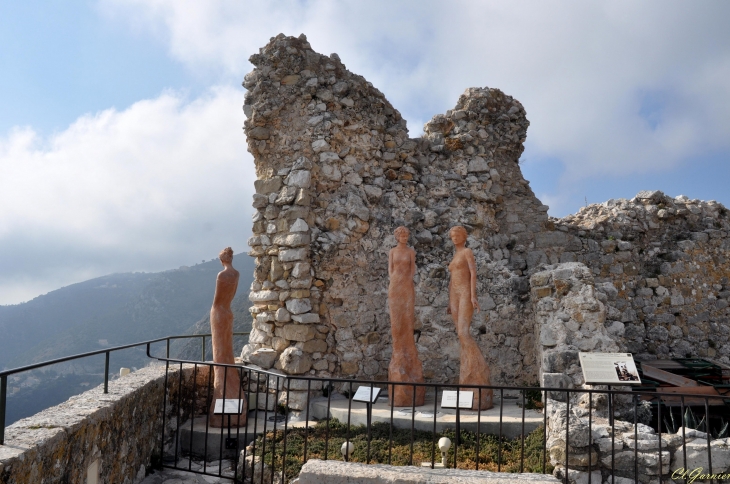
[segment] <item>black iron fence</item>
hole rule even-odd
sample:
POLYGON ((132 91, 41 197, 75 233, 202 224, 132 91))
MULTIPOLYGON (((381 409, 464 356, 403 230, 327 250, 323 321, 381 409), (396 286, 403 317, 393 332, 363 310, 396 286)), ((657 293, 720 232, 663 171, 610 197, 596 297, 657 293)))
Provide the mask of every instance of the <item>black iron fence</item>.
POLYGON ((205 342, 210 335, 185 335, 158 339, 81 354, 0 372, 0 444, 4 443, 8 376, 55 364, 101 354, 105 354, 104 391, 108 390, 110 354, 124 349, 146 345, 147 355, 166 364, 163 420, 160 444, 163 467, 255 483, 284 483, 294 479, 308 459, 336 459, 355 462, 516 472, 553 473, 566 482, 626 484, 620 478, 644 482, 720 480, 730 471, 730 441, 727 437, 730 396, 683 393, 668 394, 619 388, 565 389, 558 388, 465 386, 445 384, 411 384, 289 375, 248 366, 219 364, 170 358, 170 341, 179 338, 201 338, 201 360, 206 359, 205 342), (235 368, 237 377, 231 382, 225 370, 224 387, 235 384, 239 398, 248 401, 247 425, 227 425, 231 416, 223 416, 222 427, 212 426, 213 374, 214 367, 235 368), (476 407, 481 407, 482 388, 494 391, 494 409, 481 411, 461 407, 462 390, 470 392, 476 407), (408 407, 395 407, 386 392, 394 386, 409 386, 414 399, 408 407), (372 404, 353 399, 358 388, 383 391, 372 404), (173 377, 181 389, 185 378, 190 391, 176 393, 171 402, 167 395, 173 377), (416 405, 416 387, 426 388, 425 405, 416 405), (445 392, 455 392, 455 406, 442 405, 445 392), (164 356, 153 356, 152 345, 165 342, 164 356))
POLYGON ((164 467, 229 478, 236 482, 283 483, 296 478, 302 465, 312 458, 386 464, 517 472, 553 473, 565 482, 618 483, 620 478, 643 481, 691 480, 693 473, 704 476, 730 471, 730 458, 725 421, 730 397, 720 395, 668 394, 619 388, 574 389, 433 384, 411 384, 289 375, 250 367, 160 358, 179 376, 191 371, 195 397, 172 403, 174 415, 199 415, 185 422, 178 420, 172 435, 162 436, 164 467), (209 426, 213 379, 198 382, 199 374, 211 375, 214 367, 236 367, 239 398, 249 402, 247 425, 216 428, 209 426), (463 396, 459 391, 470 391, 477 409, 481 404, 482 389, 493 390, 495 405, 491 410, 478 411, 456 405, 447 409, 441 405, 445 391, 455 391, 457 400, 463 396), (386 392, 391 385, 412 387, 413 403, 408 407, 395 407, 386 392), (352 398, 359 387, 382 390, 383 395, 370 405, 352 398), (426 404, 416 405, 416 387, 426 388, 426 404), (206 468, 207 461, 215 463, 212 472, 206 468), (229 459, 230 469, 220 464, 229 459))

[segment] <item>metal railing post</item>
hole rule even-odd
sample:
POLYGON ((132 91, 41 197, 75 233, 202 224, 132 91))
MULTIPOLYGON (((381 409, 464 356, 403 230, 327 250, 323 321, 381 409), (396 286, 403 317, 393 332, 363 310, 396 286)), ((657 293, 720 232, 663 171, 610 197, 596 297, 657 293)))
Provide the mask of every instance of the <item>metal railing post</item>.
POLYGON ((110 353, 108 350, 105 354, 105 363, 104 384, 104 394, 108 394, 109 372, 110 357, 110 353))
POLYGON ((205 343, 206 339, 205 335, 202 336, 201 355, 201 361, 205 361, 206 350, 205 343))
POLYGON ((6 409, 7 387, 7 375, 2 375, 4 376, 0 376, 0 445, 4 445, 5 425, 6 409))

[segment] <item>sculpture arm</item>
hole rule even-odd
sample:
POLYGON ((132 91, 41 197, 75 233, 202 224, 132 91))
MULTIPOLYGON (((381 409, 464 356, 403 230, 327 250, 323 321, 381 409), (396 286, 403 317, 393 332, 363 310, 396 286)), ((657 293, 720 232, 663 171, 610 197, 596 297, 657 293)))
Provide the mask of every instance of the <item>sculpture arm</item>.
POLYGON ((470 279, 471 299, 472 305, 475 311, 479 312, 480 310, 477 298, 476 291, 476 265, 475 260, 472 249, 467 249, 468 251, 466 255, 467 262, 469 269, 470 275, 470 279))

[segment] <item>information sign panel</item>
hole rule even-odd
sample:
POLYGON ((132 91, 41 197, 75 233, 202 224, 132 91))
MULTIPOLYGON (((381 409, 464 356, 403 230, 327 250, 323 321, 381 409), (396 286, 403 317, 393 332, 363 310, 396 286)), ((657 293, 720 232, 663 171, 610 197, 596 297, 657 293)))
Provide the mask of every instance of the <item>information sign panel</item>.
POLYGON ((590 353, 580 352, 579 357, 584 379, 586 384, 625 385, 641 384, 639 376, 632 354, 628 353, 590 353))
POLYGON ((243 410, 243 406, 244 401, 240 399, 215 399, 214 414, 224 415, 228 414, 232 414, 239 415, 243 410))
MULTIPOLYGON (((457 408, 457 391, 449 391, 443 390, 442 397, 441 408, 457 408)), ((474 391, 458 391, 458 404, 459 408, 472 408, 474 391)))
POLYGON ((369 403, 375 403, 381 390, 380 388, 363 385, 359 387, 353 397, 353 401, 359 401, 369 403))

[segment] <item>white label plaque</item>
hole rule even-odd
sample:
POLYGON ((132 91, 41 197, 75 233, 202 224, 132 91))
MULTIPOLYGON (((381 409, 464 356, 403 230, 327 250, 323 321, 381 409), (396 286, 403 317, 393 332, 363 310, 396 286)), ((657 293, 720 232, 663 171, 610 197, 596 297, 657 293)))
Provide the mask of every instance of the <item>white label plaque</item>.
POLYGON ((240 414, 243 410, 243 400, 237 399, 216 399, 215 401, 214 414, 240 414))
POLYGON ((632 385, 641 383, 635 363, 631 353, 588 353, 580 352, 579 357, 584 379, 586 384, 632 385))
POLYGON ((372 394, 371 391, 371 387, 363 385, 359 387, 353 397, 352 401, 360 401, 368 403, 372 403, 376 402, 381 389, 376 387, 372 387, 372 394))
MULTIPOLYGON (((457 408, 457 391, 449 391, 443 390, 442 397, 441 408, 457 408)), ((471 408, 472 406, 474 391, 458 391, 458 404, 459 408, 471 408)))

